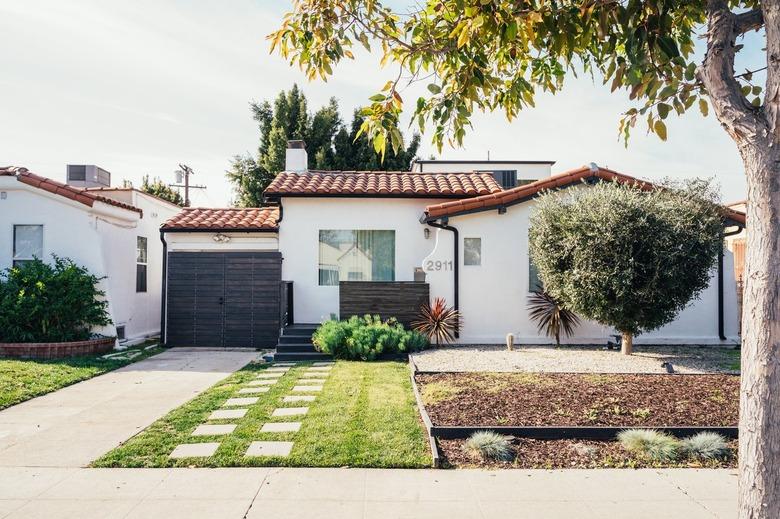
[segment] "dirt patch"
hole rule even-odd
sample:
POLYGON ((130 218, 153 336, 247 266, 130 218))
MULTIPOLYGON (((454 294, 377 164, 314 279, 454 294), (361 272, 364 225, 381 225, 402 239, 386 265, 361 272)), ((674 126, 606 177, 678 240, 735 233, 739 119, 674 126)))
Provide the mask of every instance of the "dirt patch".
POLYGON ((673 426, 737 426, 739 402, 739 377, 731 375, 570 374, 560 373, 515 374, 511 373, 438 373, 416 375, 427 411, 435 425, 502 426, 615 426, 622 427, 641 426, 650 427, 673 426), (425 391, 430 384, 435 390, 425 391))
POLYGON ((557 440, 514 439, 512 443, 515 455, 515 460, 505 462, 483 461, 464 452, 463 447, 465 440, 438 440, 440 451, 445 467, 468 468, 475 467, 486 468, 551 469, 578 468, 644 468, 681 467, 704 468, 735 468, 737 463, 737 440, 732 440, 729 444, 733 454, 724 459, 703 462, 692 459, 684 459, 671 463, 650 462, 640 459, 624 450, 619 443, 608 441, 557 440))

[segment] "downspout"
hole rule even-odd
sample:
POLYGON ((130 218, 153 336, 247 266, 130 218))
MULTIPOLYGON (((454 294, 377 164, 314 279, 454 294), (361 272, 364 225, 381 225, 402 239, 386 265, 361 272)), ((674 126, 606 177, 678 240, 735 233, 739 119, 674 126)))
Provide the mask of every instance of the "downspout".
POLYGON ((160 238, 163 245, 162 256, 162 272, 161 295, 161 323, 160 340, 163 346, 166 344, 166 318, 167 296, 167 243, 164 236, 165 232, 161 228, 160 233, 160 238))
POLYGON ((724 240, 721 240, 720 249, 718 256, 718 332, 720 340, 727 340, 725 333, 724 302, 724 241, 726 237, 732 236, 740 233, 744 229, 740 224, 735 231, 727 232, 723 234, 724 240))
MULTIPOLYGON (((448 219, 443 218, 440 223, 432 221, 426 222, 429 226, 449 231, 453 233, 454 244, 453 251, 454 258, 453 261, 453 306, 456 311, 459 311, 459 239, 458 230, 454 227, 448 225, 448 219)), ((455 338, 459 338, 459 331, 456 331, 455 338)))

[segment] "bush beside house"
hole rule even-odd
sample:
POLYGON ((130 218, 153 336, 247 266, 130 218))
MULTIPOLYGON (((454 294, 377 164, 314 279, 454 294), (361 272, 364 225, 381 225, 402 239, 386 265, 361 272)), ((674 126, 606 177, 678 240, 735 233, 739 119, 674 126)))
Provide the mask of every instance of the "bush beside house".
POLYGON ((360 360, 373 360, 383 354, 393 354, 414 352, 426 348, 429 343, 425 336, 415 331, 405 330, 403 326, 393 320, 383 321, 377 316, 368 315, 361 317, 354 316, 347 320, 338 321, 334 320, 327 321, 320 326, 311 337, 315 346, 319 351, 330 354, 339 359, 360 360))
POLYGON ((0 343, 39 343, 85 341, 90 338, 92 328, 107 325, 111 322, 103 292, 97 288, 100 278, 93 275, 85 268, 76 264, 72 260, 54 256, 51 264, 35 259, 4 271, 0 275, 0 343))

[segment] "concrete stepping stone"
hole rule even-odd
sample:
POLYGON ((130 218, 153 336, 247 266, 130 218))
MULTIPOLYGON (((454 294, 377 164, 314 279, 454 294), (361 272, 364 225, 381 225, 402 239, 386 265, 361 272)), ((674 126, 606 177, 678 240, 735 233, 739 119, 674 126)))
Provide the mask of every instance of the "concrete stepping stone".
POLYGON ((321 385, 297 385, 293 387, 293 392, 318 392, 322 390, 323 386, 321 385))
POLYGON ((313 378, 326 377, 330 374, 328 373, 314 372, 309 373, 307 372, 308 373, 303 373, 302 376, 306 378, 313 378))
POLYGON ((242 406, 250 405, 254 404, 258 401, 258 397, 243 397, 241 398, 229 398, 223 405, 223 407, 242 406))
POLYGON ((243 388, 238 391, 239 394, 255 394, 268 392, 270 388, 268 387, 251 387, 247 388, 243 388))
POLYGON ((315 379, 311 378, 307 378, 299 380, 300 383, 310 385, 320 385, 325 383, 326 379, 319 378, 315 379))
POLYGON ((296 363, 294 362, 280 362, 278 363, 273 363, 273 367, 292 367, 296 365, 296 363))
POLYGON ((231 419, 242 418, 247 414, 248 409, 222 409, 220 410, 215 410, 209 415, 208 420, 227 419, 231 419))
POLYGON ((285 457, 289 455, 293 446, 294 442, 274 441, 254 441, 249 446, 246 453, 246 456, 280 456, 285 457))
POLYGON ((283 417, 292 416, 303 415, 307 414, 309 407, 287 407, 285 408, 278 408, 273 411, 271 417, 283 417))
POLYGON ((170 454, 170 458, 181 459, 179 458, 202 457, 209 457, 213 455, 221 443, 204 443, 182 444, 177 445, 173 452, 170 454))
POLYGON ((258 379, 260 380, 255 380, 251 381, 246 385, 250 386, 268 386, 273 385, 278 381, 274 379, 258 379))
POLYGON ((236 424, 201 424, 192 432, 191 436, 210 436, 231 434, 237 426, 236 424))
POLYGON ((317 396, 309 395, 292 395, 290 396, 285 396, 282 401, 290 403, 293 402, 311 402, 315 400, 317 396))
POLYGON ((315 362, 311 365, 314 367, 318 367, 331 366, 335 363, 331 362, 315 362))
POLYGON ((264 370, 268 372, 272 373, 279 372, 283 373, 289 371, 290 367, 274 367, 264 370))
POLYGON ((315 372, 327 372, 331 371, 332 367, 311 367, 306 370, 306 372, 310 373, 315 372))
POLYGON ((298 432, 301 426, 301 422, 270 422, 263 425, 260 430, 261 433, 275 433, 292 432, 298 432))
POLYGON ((278 379, 284 375, 283 373, 269 373, 267 374, 260 374, 256 376, 256 379, 278 379))

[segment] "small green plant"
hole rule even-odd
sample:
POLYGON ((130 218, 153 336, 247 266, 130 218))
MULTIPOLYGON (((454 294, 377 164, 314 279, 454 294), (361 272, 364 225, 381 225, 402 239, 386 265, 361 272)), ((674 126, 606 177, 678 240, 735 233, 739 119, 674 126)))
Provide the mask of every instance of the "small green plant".
POLYGON ((479 431, 472 434, 464 444, 464 450, 471 456, 480 458, 486 461, 509 461, 513 458, 513 454, 510 442, 510 438, 491 431, 479 431))
POLYGON ((679 456, 680 450, 680 442, 672 436, 655 430, 647 429, 629 429, 621 431, 618 435, 618 439, 624 449, 652 461, 661 462, 665 462, 674 461, 679 456))
POLYGON ((384 322, 377 316, 367 315, 361 318, 354 316, 347 320, 339 321, 331 320, 324 323, 316 330, 312 337, 312 342, 318 350, 332 355, 337 358, 355 360, 374 360, 383 353, 401 353, 418 351, 427 347, 428 343, 427 339, 418 332, 407 330, 393 319, 384 322))
POLYGON ((651 414, 651 410, 648 408, 638 408, 631 411, 631 415, 638 418, 643 419, 644 419, 648 418, 651 414))
POLYGON ((433 305, 424 304, 421 308, 418 320, 412 323, 413 329, 427 337, 429 341, 435 341, 437 348, 443 342, 452 342, 462 326, 462 317, 458 310, 446 305, 446 301, 442 298, 435 298, 433 305))
POLYGON ((681 450, 691 457, 704 460, 721 459, 729 456, 731 452, 725 437, 717 433, 705 431, 684 439, 681 442, 681 450))
POLYGON ((580 324, 580 319, 575 313, 567 309, 560 301, 543 291, 534 291, 529 297, 528 309, 531 320, 537 323, 538 332, 544 332, 547 336, 555 339, 557 346, 560 346, 560 338, 562 334, 568 337, 572 336, 575 328, 580 324))
POLYGON ((0 342, 50 342, 88 340, 92 327, 104 326, 111 323, 107 309, 107 302, 103 299, 104 293, 97 288, 101 278, 93 275, 84 267, 77 265, 70 259, 53 256, 52 264, 36 259, 0 272, 0 342))
POLYGON ((584 411, 584 416, 586 420, 593 422, 597 421, 599 417, 599 410, 596 408, 590 408, 584 411))

